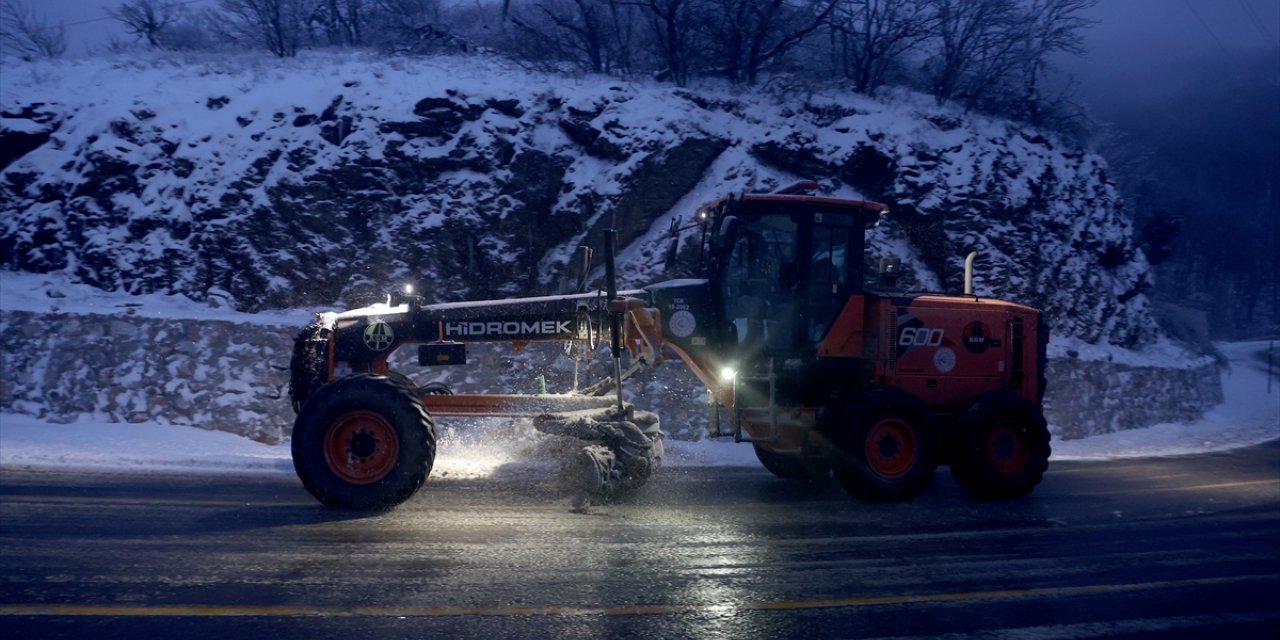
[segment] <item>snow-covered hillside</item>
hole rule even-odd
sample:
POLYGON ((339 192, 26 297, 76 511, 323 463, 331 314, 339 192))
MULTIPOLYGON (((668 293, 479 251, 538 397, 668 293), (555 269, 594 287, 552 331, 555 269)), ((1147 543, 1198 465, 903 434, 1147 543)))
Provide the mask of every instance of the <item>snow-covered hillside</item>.
MULTIPOLYGON (((673 218, 727 193, 771 190, 800 178, 817 179, 828 194, 880 200, 892 207, 886 222, 869 233, 872 265, 882 256, 900 256, 906 266, 902 285, 919 290, 959 290, 964 254, 979 251, 976 292, 1042 307, 1053 331, 1047 412, 1063 437, 1078 437, 1193 417, 1223 398, 1213 360, 1189 355, 1160 336, 1144 294, 1149 270, 1102 160, 1039 131, 934 104, 933 98, 902 92, 873 97, 777 82, 749 90, 720 86, 690 87, 532 73, 484 57, 390 58, 328 52, 279 61, 235 55, 26 62, 5 59, 0 80, 0 350, 0 408, 67 423, 88 415, 101 421, 158 421, 232 431, 269 442, 286 435, 292 412, 284 398, 291 336, 302 323, 300 310, 362 305, 409 281, 433 301, 545 294, 561 289, 570 255, 582 243, 599 248, 606 228, 619 229, 621 284, 632 287, 662 279, 663 238, 673 218)), ((545 356, 494 351, 480 359, 489 366, 430 372, 460 391, 519 391, 540 375, 555 383, 570 375, 545 356)), ((631 385, 677 437, 696 438, 705 422, 700 383, 678 366, 631 385)))
POLYGON ((1140 348, 1158 339, 1143 291, 1148 271, 1102 160, 1023 126, 960 113, 912 93, 876 99, 849 93, 774 85, 745 94, 715 87, 684 89, 598 77, 561 77, 529 73, 479 58, 374 58, 326 53, 282 61, 229 57, 182 61, 163 57, 4 64, 0 141, 5 149, 0 187, 0 264, 11 270, 61 273, 99 288, 134 293, 183 293, 198 300, 219 298, 242 310, 358 303, 401 281, 415 280, 430 298, 443 300, 545 292, 555 288, 568 255, 579 243, 597 244, 605 227, 621 229, 627 285, 654 279, 660 250, 651 243, 673 216, 727 192, 770 189, 798 178, 816 178, 833 194, 881 199, 894 209, 871 243, 877 252, 905 257, 915 287, 958 289, 963 254, 981 251, 977 291, 1041 306, 1051 318, 1056 336, 1140 348))

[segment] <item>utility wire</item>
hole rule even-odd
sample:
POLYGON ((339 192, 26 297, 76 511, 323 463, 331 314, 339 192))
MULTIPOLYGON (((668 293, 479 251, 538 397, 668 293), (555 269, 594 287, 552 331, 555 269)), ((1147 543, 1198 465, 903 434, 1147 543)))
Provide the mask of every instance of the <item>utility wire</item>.
POLYGON ((1235 67, 1241 68, 1240 64, 1226 47, 1202 16, 1194 7, 1189 0, 1183 0, 1184 4, 1197 19, 1215 42, 1235 67))
MULTIPOLYGON (((64 27, 88 24, 105 21, 114 20, 114 16, 103 16, 101 17, 65 23, 60 23, 60 26, 64 27)), ((178 7, 202 3, 207 3, 211 0, 187 0, 183 2, 174 3, 173 6, 178 7)))
POLYGON ((1245 10, 1248 15, 1261 34, 1268 45, 1275 44, 1280 45, 1280 41, 1272 36, 1267 26, 1254 7, 1250 4, 1248 0, 1239 0, 1240 4, 1245 10))

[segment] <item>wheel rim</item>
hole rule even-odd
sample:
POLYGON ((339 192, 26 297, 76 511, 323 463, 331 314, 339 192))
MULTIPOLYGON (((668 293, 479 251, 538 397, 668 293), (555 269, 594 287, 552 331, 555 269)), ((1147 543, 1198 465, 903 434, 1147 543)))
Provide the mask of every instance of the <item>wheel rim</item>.
POLYGON ((342 415, 330 425, 325 435, 324 454, 329 469, 343 481, 359 485, 370 484, 385 478, 395 466, 399 456, 399 440, 394 428, 382 415, 367 411, 354 411, 342 415))
POLYGON ((871 468, 879 475, 889 480, 904 476, 914 467, 919 456, 919 448, 914 429, 907 423, 897 418, 886 418, 876 423, 869 432, 865 447, 866 458, 871 468))
POLYGON ((986 446, 987 455, 993 469, 999 474, 1005 476, 1015 476, 1021 473, 1026 468, 1030 458, 1030 452, 1025 433, 1016 423, 1009 421, 1002 421, 993 425, 988 434, 986 446))

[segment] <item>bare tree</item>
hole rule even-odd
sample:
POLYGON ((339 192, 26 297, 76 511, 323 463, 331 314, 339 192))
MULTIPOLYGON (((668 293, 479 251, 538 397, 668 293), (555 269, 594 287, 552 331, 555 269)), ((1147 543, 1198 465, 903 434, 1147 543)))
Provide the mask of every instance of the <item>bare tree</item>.
POLYGON ((639 18, 633 3, 625 3, 618 0, 539 0, 528 14, 508 7, 507 19, 535 42, 525 42, 526 48, 541 49, 556 57, 573 62, 586 71, 600 73, 629 71, 631 66, 633 41, 633 25, 639 18))
POLYGON ((1084 52, 1082 31, 1094 23, 1081 15, 1096 4, 1096 0, 1032 0, 1022 14, 1017 31, 1020 35, 1017 59, 1020 64, 1022 88, 1022 104, 1020 116, 1036 126, 1044 124, 1046 103, 1041 85, 1045 71, 1051 68, 1051 57, 1058 52, 1079 55, 1084 52))
POLYGON ((22 0, 5 0, 0 6, 0 48, 28 60, 43 57, 58 57, 65 53, 67 46, 65 27, 61 24, 53 26, 43 17, 37 15, 32 7, 22 0))
POLYGON ((643 19, 641 11, 632 3, 621 0, 608 0, 608 19, 612 33, 613 65, 617 71, 630 72, 638 62, 637 58, 640 50, 636 44, 644 38, 638 34, 643 19))
POLYGON ((641 7, 651 14, 653 21, 654 33, 660 52, 659 58, 664 66, 659 72, 658 76, 672 81, 681 86, 685 86, 690 77, 694 48, 691 42, 691 34, 694 24, 694 6, 697 0, 640 0, 631 4, 641 7))
MULTIPOLYGON (((604 18, 603 4, 594 0, 568 0, 564 2, 545 1, 538 4, 537 8, 559 33, 568 37, 558 40, 565 44, 569 50, 576 52, 578 60, 584 60, 588 71, 599 73, 606 71, 607 57, 607 22, 604 18)), ((518 17, 512 16, 516 24, 525 27, 527 23, 520 22, 518 17)))
POLYGON ((831 19, 833 27, 839 35, 838 44, 845 74, 853 81, 853 88, 860 92, 868 92, 885 82, 890 69, 908 52, 916 46, 928 35, 926 5, 921 0, 845 0, 838 4, 831 19))
POLYGON ((219 4, 224 21, 222 28, 224 36, 236 41, 247 41, 262 46, 278 57, 291 57, 296 55, 302 44, 306 29, 306 22, 311 16, 310 8, 305 0, 221 0, 219 4))
POLYGON ((365 43, 365 28, 369 10, 364 0, 318 0, 311 19, 321 27, 329 44, 337 46, 358 46, 365 43))
POLYGON ((122 24, 131 35, 146 41, 149 46, 156 49, 167 48, 171 42, 166 37, 166 31, 179 20, 181 5, 173 1, 141 0, 129 0, 113 9, 108 9, 108 15, 122 24))
POLYGON ((468 50, 468 45, 465 39, 456 34, 449 14, 439 0, 376 0, 365 16, 364 41, 391 52, 423 54, 444 50, 468 50))
POLYGON ((825 22, 834 9, 838 0, 755 0, 707 0, 700 11, 697 37, 705 44, 710 56, 718 67, 717 71, 732 82, 753 84, 764 66, 780 58, 790 49, 812 33, 825 22))
POLYGON ((184 6, 179 9, 177 20, 166 28, 162 33, 162 41, 166 49, 177 50, 189 50, 212 49, 218 44, 214 39, 215 31, 213 24, 217 21, 217 12, 209 7, 197 12, 191 11, 184 6))
POLYGON ((930 0, 930 31, 936 46, 926 66, 931 92, 939 102, 954 99, 962 99, 968 109, 975 107, 988 97, 998 83, 1009 78, 1016 65, 1018 13, 1013 0, 930 0))

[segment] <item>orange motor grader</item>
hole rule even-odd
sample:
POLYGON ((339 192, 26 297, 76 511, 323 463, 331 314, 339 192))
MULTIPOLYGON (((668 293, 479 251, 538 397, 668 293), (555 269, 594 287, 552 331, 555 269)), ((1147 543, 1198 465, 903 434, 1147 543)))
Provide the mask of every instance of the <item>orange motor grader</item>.
POLYGON ((975 296, 890 291, 900 264, 883 260, 878 273, 867 274, 864 233, 888 211, 882 203, 815 196, 816 183, 802 182, 775 192, 725 197, 700 208, 684 229, 673 223, 667 267, 692 276, 625 291, 616 290, 612 234, 605 239, 605 290, 520 299, 430 304, 408 293, 393 294, 385 305, 321 315, 295 341, 290 392, 297 415, 291 440, 295 468, 305 487, 325 505, 348 508, 387 508, 406 500, 422 485, 432 468, 436 447, 433 416, 529 416, 537 430, 583 440, 575 472, 584 492, 599 500, 614 497, 642 485, 662 459, 662 435, 657 417, 624 402, 621 383, 630 372, 674 355, 684 362, 709 389, 709 435, 751 443, 764 467, 781 478, 816 479, 831 475, 854 496, 877 501, 907 500, 927 486, 938 464, 948 464, 961 486, 983 497, 1017 497, 1032 491, 1047 468, 1050 438, 1042 411, 1048 331, 1040 312, 1027 306, 975 296), (389 364, 400 347, 417 345, 419 366, 465 365, 467 343, 506 342, 518 347, 545 340, 572 343, 580 354, 608 341, 613 374, 591 387, 564 394, 454 394, 441 383, 419 385, 389 364), (678 247, 678 239, 692 235, 695 246, 678 247))

